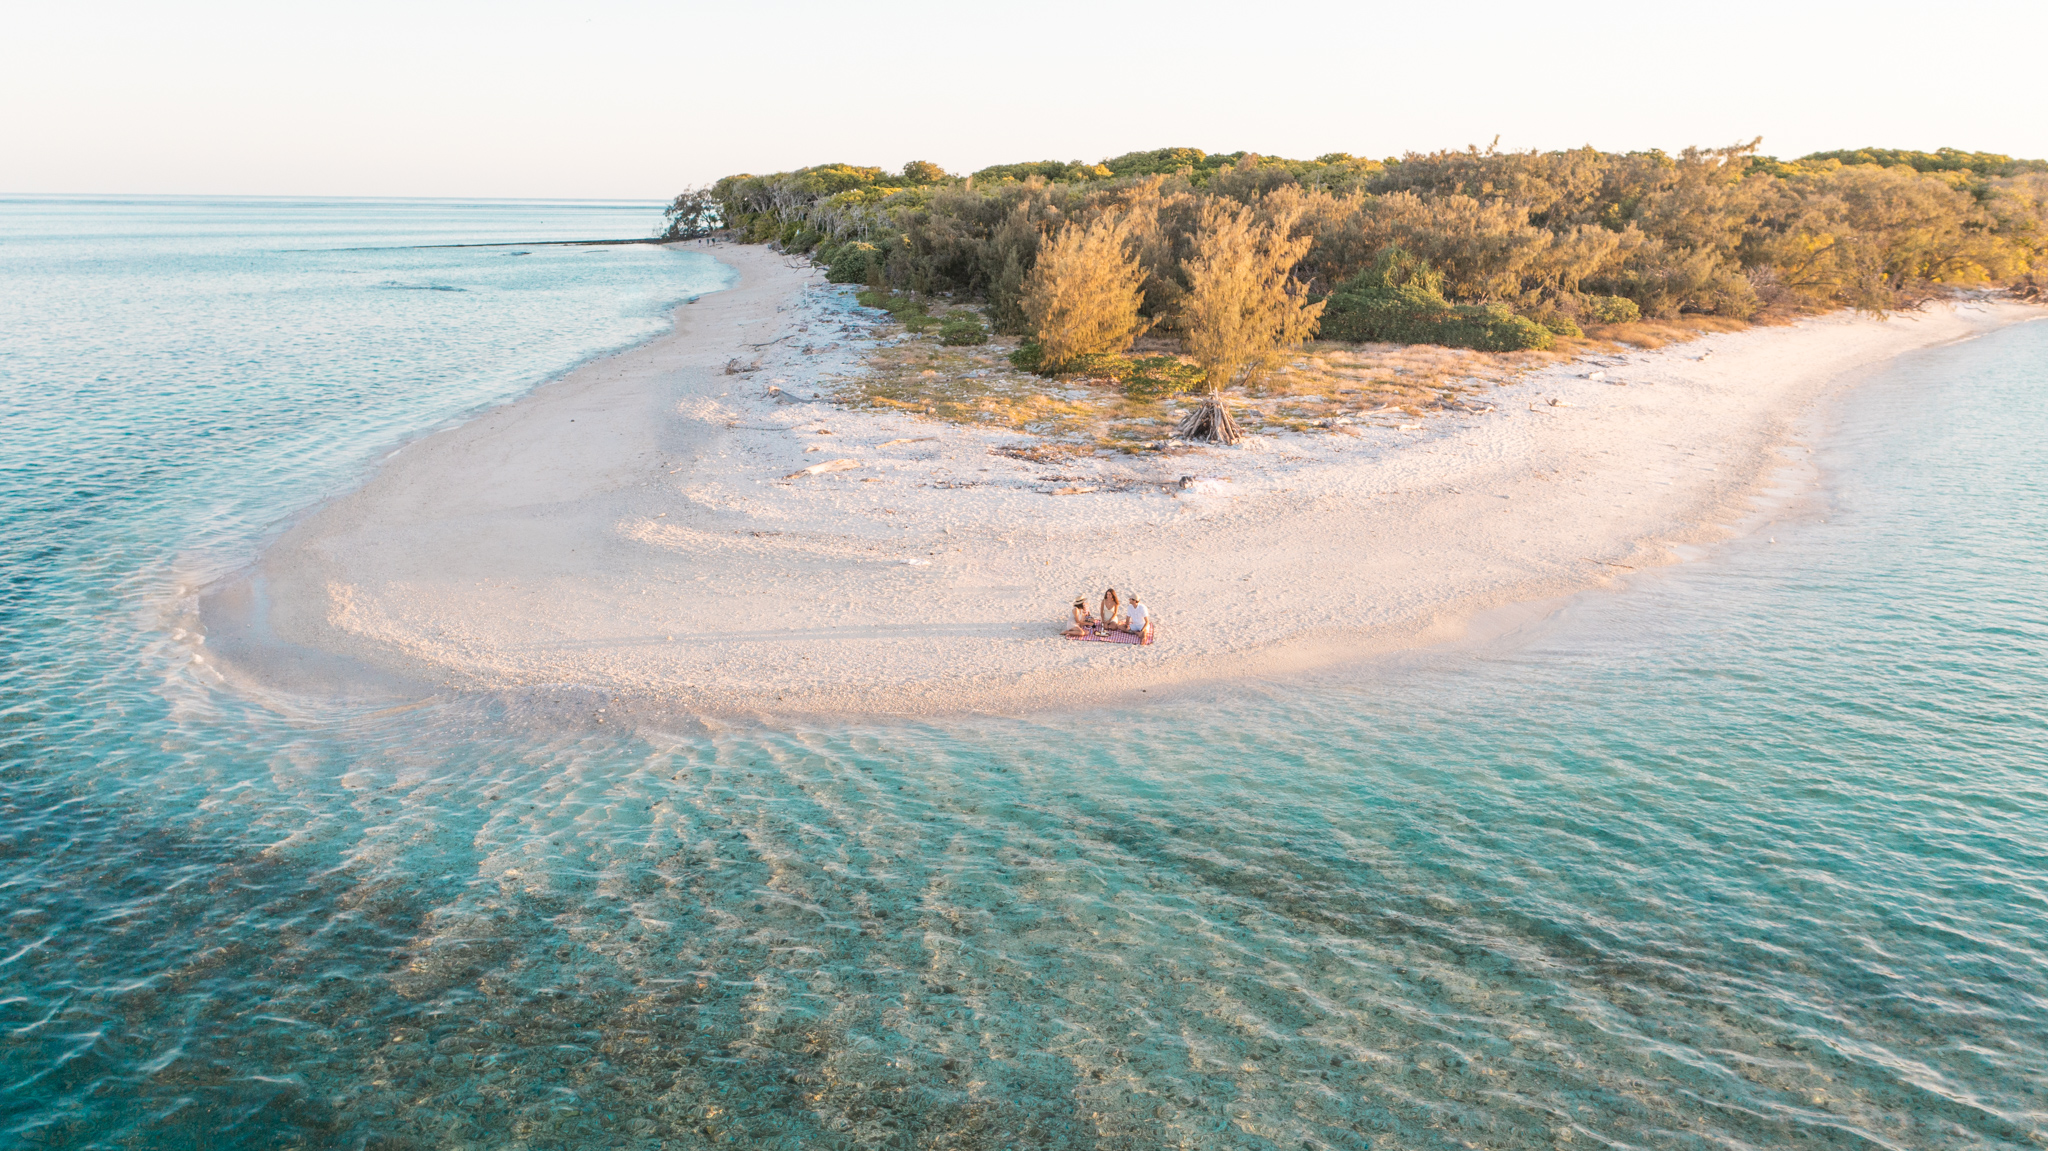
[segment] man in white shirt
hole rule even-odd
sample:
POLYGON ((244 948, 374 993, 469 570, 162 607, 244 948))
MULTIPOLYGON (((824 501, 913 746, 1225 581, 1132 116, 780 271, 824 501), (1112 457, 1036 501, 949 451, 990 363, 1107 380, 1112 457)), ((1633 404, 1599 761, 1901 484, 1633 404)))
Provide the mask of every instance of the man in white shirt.
POLYGON ((1149 618, 1149 611, 1142 603, 1138 596, 1132 595, 1127 610, 1127 631, 1132 634, 1143 634, 1149 618))

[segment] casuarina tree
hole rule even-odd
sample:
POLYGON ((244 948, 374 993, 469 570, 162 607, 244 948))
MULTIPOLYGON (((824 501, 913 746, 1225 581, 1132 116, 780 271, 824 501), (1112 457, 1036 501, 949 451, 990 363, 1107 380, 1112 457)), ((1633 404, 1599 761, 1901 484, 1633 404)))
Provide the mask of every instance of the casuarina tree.
POLYGON ((1255 384, 1278 364, 1282 352, 1297 347, 1314 336, 1324 305, 1307 301, 1307 287, 1293 278, 1292 272, 1312 243, 1312 236, 1291 237, 1296 213, 1284 212, 1261 222, 1250 207, 1214 200, 1203 206, 1192 256, 1181 264, 1189 286, 1176 316, 1185 350, 1203 367, 1209 390, 1200 404, 1182 420, 1175 433, 1183 438, 1233 443, 1241 436, 1221 396, 1226 386, 1255 384))
POLYGON ((1040 347, 1040 362, 1046 369, 1059 370, 1088 355, 1121 353, 1151 324, 1139 314, 1146 275, 1133 248, 1133 232, 1126 214, 1113 212, 1084 225, 1069 223, 1045 241, 1023 286, 1021 306, 1040 347))

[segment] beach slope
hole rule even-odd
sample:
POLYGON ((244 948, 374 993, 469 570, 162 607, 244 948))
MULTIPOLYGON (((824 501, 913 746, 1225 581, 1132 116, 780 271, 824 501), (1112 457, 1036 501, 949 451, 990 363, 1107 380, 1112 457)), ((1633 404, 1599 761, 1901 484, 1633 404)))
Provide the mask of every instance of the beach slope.
POLYGON ((1545 370, 1483 397, 1495 410, 1314 436, 1254 437, 1241 448, 1040 463, 997 451, 1018 444, 1017 433, 833 406, 828 375, 857 367, 868 324, 817 270, 760 247, 714 248, 739 273, 736 285, 680 308, 671 334, 579 369, 520 400, 403 447, 361 487, 310 513, 267 552, 255 570, 209 596, 210 628, 234 629, 233 611, 258 611, 278 650, 331 654, 419 685, 473 689, 585 688, 699 713, 1004 714, 1159 696, 1182 684, 1300 671, 1454 636, 1477 611, 1568 594, 1727 533, 1774 467, 1799 415, 1832 386, 1901 353, 2041 315, 2034 307, 1993 302, 1875 319, 1837 315, 1545 370), (1059 636, 1069 600, 1111 586, 1141 594, 1161 622, 1151 647, 1074 643, 1059 636))

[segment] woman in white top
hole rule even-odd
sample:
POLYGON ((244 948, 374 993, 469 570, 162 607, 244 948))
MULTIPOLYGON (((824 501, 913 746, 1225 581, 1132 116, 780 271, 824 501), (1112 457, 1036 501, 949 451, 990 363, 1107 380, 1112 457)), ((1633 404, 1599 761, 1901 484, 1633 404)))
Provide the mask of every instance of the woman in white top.
POLYGON ((1111 629, 1120 629, 1123 625, 1124 614, 1117 590, 1112 587, 1106 590, 1100 602, 1099 619, 1100 626, 1111 629))

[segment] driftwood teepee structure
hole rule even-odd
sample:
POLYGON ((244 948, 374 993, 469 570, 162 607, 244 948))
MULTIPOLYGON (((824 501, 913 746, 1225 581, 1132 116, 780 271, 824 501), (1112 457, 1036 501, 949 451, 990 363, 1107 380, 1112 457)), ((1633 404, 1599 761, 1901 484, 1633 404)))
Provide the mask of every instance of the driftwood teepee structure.
POLYGON ((1188 440, 1201 440, 1228 445, 1237 443, 1242 437, 1242 433, 1219 392, 1206 393, 1201 402, 1184 416, 1176 427, 1175 437, 1188 440))

